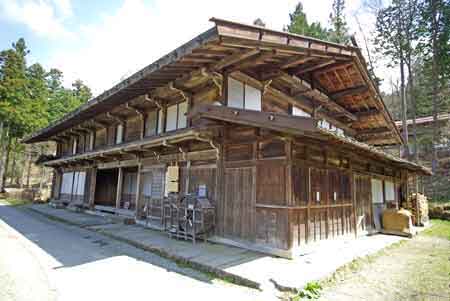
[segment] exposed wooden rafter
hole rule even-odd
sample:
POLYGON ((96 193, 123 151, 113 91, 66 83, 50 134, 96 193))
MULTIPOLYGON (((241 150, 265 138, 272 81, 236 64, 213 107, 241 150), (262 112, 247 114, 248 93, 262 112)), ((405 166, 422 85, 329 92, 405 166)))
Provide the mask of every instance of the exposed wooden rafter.
POLYGON ((267 51, 262 51, 260 54, 249 57, 244 60, 241 60, 239 63, 231 65, 229 68, 225 68, 227 72, 233 72, 238 70, 242 70, 251 67, 253 67, 258 64, 262 63, 267 59, 271 58, 277 54, 277 50, 271 50, 267 51))
MULTIPOLYGON (((299 99, 283 92, 271 86, 266 88, 267 93, 269 93, 275 97, 290 104, 294 105, 300 108, 306 112, 312 114, 315 106, 313 102, 303 99, 299 99)), ((337 126, 341 128, 346 132, 351 135, 355 135, 356 132, 352 129, 345 123, 336 119, 325 113, 320 110, 317 114, 317 118, 323 118, 327 119, 331 122, 337 126)), ((260 89, 264 89, 264 84, 258 80, 242 72, 238 71, 232 74, 233 77, 244 82, 249 82, 254 86, 260 89)))
POLYGON ((310 72, 312 72, 319 69, 330 65, 336 62, 334 59, 330 59, 332 60, 327 60, 319 64, 313 65, 309 67, 304 68, 300 67, 293 71, 292 73, 296 75, 301 75, 310 72))
POLYGON ((124 124, 126 122, 126 118, 123 117, 123 116, 109 112, 107 112, 106 115, 107 118, 111 119, 120 124, 124 124))
POLYGON ((279 66, 280 69, 285 69, 295 67, 299 65, 303 64, 307 62, 315 59, 314 57, 302 55, 298 55, 300 56, 294 56, 281 63, 279 66))
POLYGON ((212 67, 212 70, 217 71, 219 71, 226 67, 236 63, 257 54, 261 51, 257 48, 253 48, 255 49, 244 50, 236 53, 224 58, 217 63, 212 67))
POLYGON ((367 85, 359 85, 359 86, 348 88, 334 92, 329 95, 333 98, 334 98, 338 99, 346 96, 350 96, 360 94, 365 92, 369 90, 368 89, 367 85))
POLYGON ((282 72, 280 78, 288 82, 293 86, 298 88, 301 91, 295 95, 300 96, 307 96, 322 105, 334 111, 335 111, 353 121, 357 120, 356 116, 340 105, 333 99, 324 93, 312 87, 311 84, 306 81, 299 78, 294 75, 290 75, 286 72, 282 72))

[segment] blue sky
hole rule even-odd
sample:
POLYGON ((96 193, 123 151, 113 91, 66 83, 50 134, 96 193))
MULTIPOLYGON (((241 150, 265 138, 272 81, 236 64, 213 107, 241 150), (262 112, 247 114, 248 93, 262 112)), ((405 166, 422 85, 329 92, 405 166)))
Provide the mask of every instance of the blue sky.
MULTIPOLYGON (((86 82, 97 95, 125 77, 149 64, 153 61, 212 26, 209 20, 212 16, 250 23, 259 16, 271 28, 280 30, 289 20, 289 14, 295 7, 297 0, 174 0, 90 0, 0 0, 0 49, 5 49, 20 37, 24 37, 31 51, 28 59, 30 63, 38 61, 46 68, 56 67, 64 72, 66 85, 79 78, 86 82)), ((332 0, 303 0, 304 7, 310 20, 327 24, 332 0)), ((357 31, 354 15, 357 14, 365 29, 373 28, 373 21, 360 8, 362 0, 347 0, 347 18, 353 30, 357 31)))

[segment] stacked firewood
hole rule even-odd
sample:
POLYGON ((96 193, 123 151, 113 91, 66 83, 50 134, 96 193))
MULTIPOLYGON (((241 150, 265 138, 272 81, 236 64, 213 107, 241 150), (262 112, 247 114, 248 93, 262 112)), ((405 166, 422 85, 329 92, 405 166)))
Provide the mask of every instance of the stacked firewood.
POLYGON ((418 226, 422 226, 426 224, 429 220, 428 205, 428 199, 423 194, 417 193, 413 193, 408 199, 407 205, 407 209, 411 211, 412 215, 412 221, 414 225, 418 226))

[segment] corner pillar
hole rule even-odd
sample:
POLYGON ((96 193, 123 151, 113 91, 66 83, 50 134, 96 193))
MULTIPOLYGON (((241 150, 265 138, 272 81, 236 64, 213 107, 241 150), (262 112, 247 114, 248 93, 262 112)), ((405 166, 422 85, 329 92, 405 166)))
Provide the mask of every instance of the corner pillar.
POLYGON ((123 188, 123 167, 119 167, 118 172, 117 184, 116 199, 116 208, 119 209, 121 201, 123 188))
POLYGON ((141 192, 142 188, 141 181, 141 176, 142 164, 139 159, 137 175, 136 186, 137 184, 136 191, 135 199, 136 209, 135 207, 136 213, 135 212, 136 216, 137 219, 141 219, 142 214, 143 210, 143 206, 141 198, 141 192))
POLYGON ((93 209, 95 204, 94 205, 95 199, 96 182, 97 176, 97 167, 93 167, 91 171, 91 178, 89 192, 89 208, 93 209))

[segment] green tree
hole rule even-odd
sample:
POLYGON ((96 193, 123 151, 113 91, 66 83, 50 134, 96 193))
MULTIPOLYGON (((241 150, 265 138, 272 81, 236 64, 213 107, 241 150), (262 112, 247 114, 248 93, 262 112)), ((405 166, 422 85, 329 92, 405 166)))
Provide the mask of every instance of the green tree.
POLYGON ((72 85, 72 89, 68 89, 63 86, 63 74, 60 70, 52 69, 47 73, 46 78, 49 96, 49 123, 54 122, 89 100, 92 96, 91 90, 80 80, 76 80, 72 85))
POLYGON ((15 175, 20 174, 15 171, 7 173, 7 167, 12 155, 12 167, 16 168, 20 156, 24 149, 17 146, 18 141, 28 134, 58 119, 87 101, 92 95, 90 89, 80 80, 75 81, 71 88, 66 88, 62 85, 63 73, 56 69, 52 69, 48 72, 38 63, 27 67, 26 57, 29 52, 24 39, 20 39, 9 48, 0 52, 0 191, 4 190, 4 185, 7 174, 15 175))
MULTIPOLYGON (((403 154, 405 157, 409 157, 408 137, 407 116, 407 103, 405 87, 406 83, 406 70, 411 70, 411 66, 413 57, 413 51, 412 46, 416 39, 415 32, 417 27, 416 14, 412 11, 416 6, 415 0, 393 0, 391 5, 379 10, 377 14, 376 25, 376 35, 374 41, 376 48, 384 57, 388 57, 391 62, 387 65, 390 67, 398 66, 400 73, 400 96, 402 111, 402 125, 405 144, 403 154)), ((412 77, 412 71, 408 74, 412 77)))
POLYGON ((312 37, 324 40, 329 40, 329 30, 322 26, 320 22, 314 22, 310 24, 307 19, 305 12, 303 10, 303 6, 301 2, 299 2, 296 7, 293 13, 289 13, 290 22, 285 29, 287 31, 298 34, 312 37))
POLYGON ((347 44, 350 40, 350 36, 348 32, 348 26, 345 17, 344 13, 345 7, 345 0, 334 0, 332 7, 332 12, 330 15, 330 22, 332 26, 332 30, 330 31, 329 36, 330 41, 341 44, 347 44))

